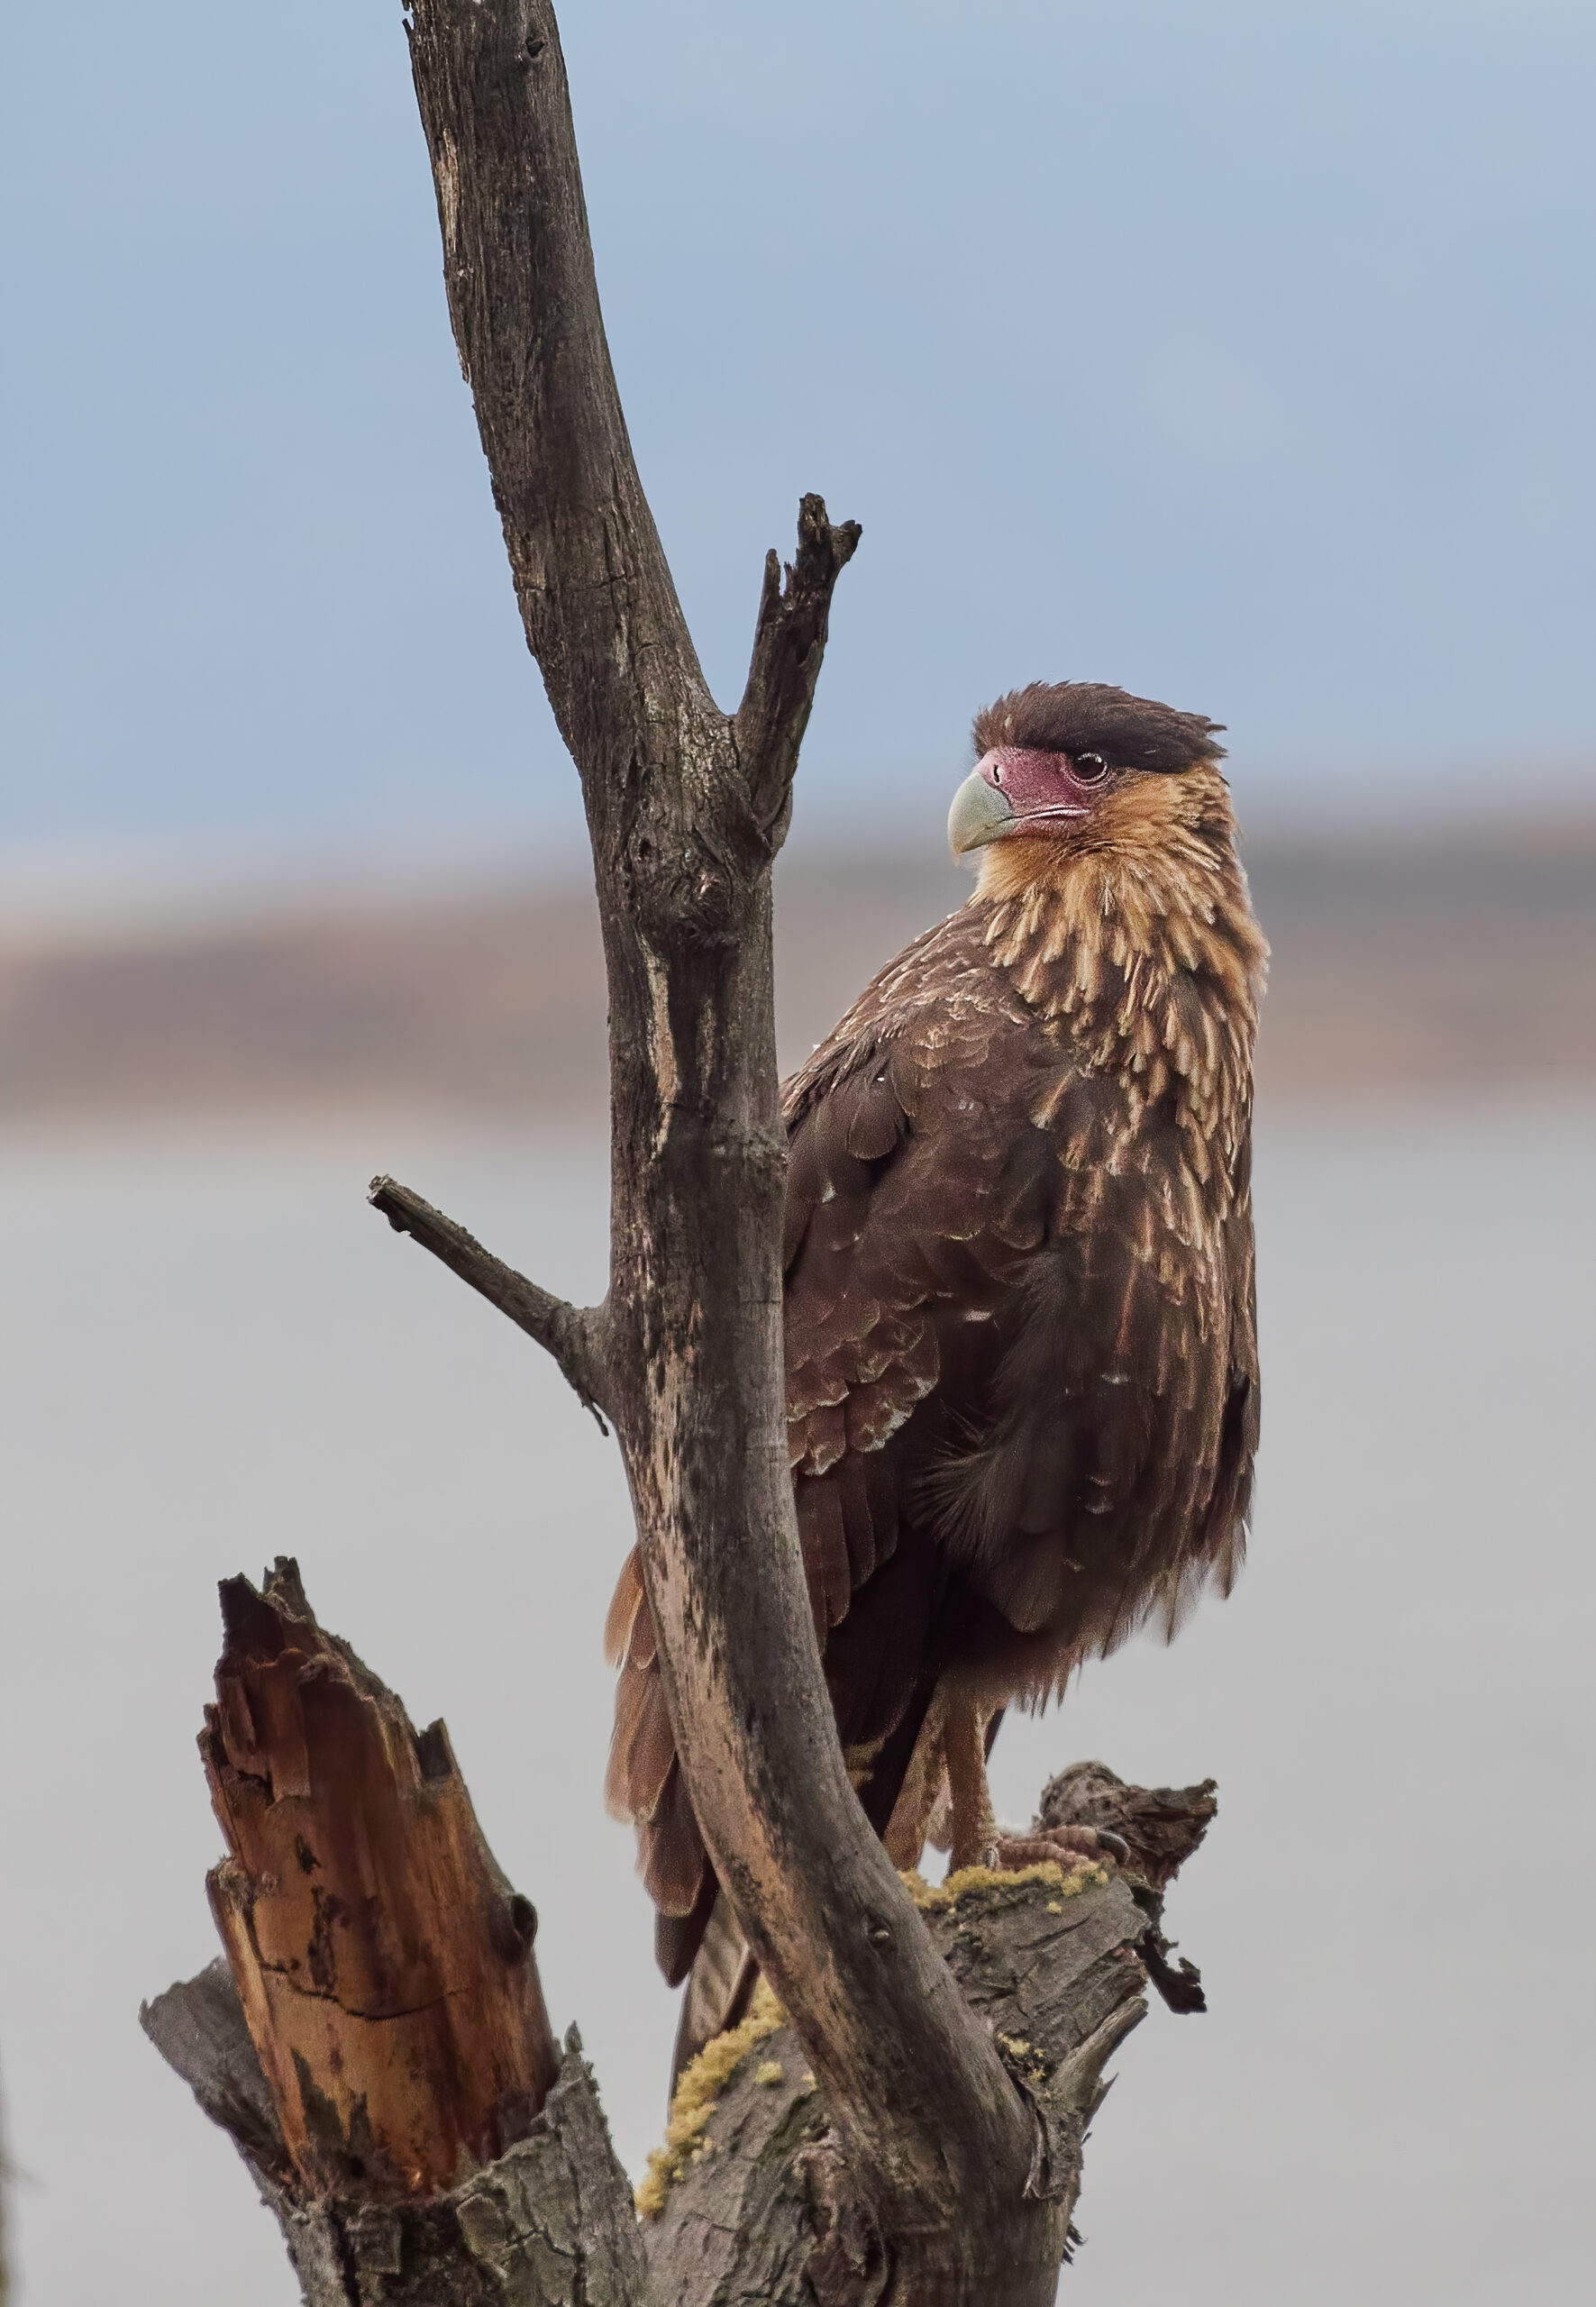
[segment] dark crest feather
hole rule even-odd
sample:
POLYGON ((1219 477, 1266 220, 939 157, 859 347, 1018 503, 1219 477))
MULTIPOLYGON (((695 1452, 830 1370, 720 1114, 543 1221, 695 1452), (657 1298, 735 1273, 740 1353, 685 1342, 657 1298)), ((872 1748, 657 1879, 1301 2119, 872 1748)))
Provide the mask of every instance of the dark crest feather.
POLYGON ((1004 696, 976 716, 972 734, 977 758, 996 747, 1004 745, 1069 753, 1100 752, 1111 766, 1168 773, 1225 757, 1225 749, 1214 741, 1224 725, 1105 684, 1086 682, 1034 683, 1004 696))

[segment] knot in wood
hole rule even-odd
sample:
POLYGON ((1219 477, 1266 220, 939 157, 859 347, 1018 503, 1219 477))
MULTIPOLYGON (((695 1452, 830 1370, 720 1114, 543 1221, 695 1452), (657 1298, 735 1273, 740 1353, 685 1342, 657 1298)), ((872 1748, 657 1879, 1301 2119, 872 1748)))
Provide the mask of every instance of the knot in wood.
POLYGON ((626 905, 650 944, 662 951, 691 947, 708 949, 737 944, 752 929, 758 867, 742 870, 729 858, 719 854, 694 827, 654 824, 636 834, 629 846, 625 879, 626 905))
POLYGON ((538 1917, 533 1902, 522 1893, 513 1892, 507 1896, 490 1919, 490 1933, 495 1950, 506 1963, 524 1962, 532 1951, 538 1927, 538 1917))
POLYGON ((885 2292, 889 2268, 878 2226, 854 2189, 835 2131, 828 2130, 794 2157, 793 2169, 803 2188, 807 2220, 816 2239, 802 2272, 819 2307, 873 2307, 885 2292))

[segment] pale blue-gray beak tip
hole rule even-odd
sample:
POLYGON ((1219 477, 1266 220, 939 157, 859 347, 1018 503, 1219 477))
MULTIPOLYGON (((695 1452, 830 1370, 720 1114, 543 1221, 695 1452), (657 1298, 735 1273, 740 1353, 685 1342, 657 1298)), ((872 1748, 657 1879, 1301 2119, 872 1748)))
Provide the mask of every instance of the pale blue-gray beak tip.
POLYGON ((951 854, 956 862, 970 852, 992 843, 1011 830, 1016 821, 1014 811, 1006 797, 986 780, 978 769, 961 784, 953 798, 948 819, 948 839, 951 854))

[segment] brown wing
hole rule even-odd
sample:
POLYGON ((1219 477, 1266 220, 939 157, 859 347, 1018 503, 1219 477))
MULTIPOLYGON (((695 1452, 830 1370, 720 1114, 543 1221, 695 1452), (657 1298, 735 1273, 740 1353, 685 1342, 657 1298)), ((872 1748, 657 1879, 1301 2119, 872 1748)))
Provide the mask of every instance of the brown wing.
POLYGON ((964 1441, 953 1440, 926 1470, 922 1495, 950 1565, 999 1619, 980 1624, 971 1664, 1002 1697, 1049 1695, 1084 1656, 1113 1648, 1150 1615, 1162 1615, 1170 1630, 1210 1576, 1229 1577, 1238 1559, 1256 1427, 1257 1387, 1253 1334, 1250 1210, 1236 1204, 1234 1179, 1193 1164, 1191 1142, 1176 1112, 1142 1107, 1133 1078, 1078 1073, 1064 1082, 1048 1119, 1055 1175, 1045 1240, 1027 1260, 996 1317, 997 1349, 964 1441))
MULTIPOLYGON (((1068 1027, 1045 1026, 990 962, 975 907, 929 933, 880 980, 790 1086, 785 1287, 788 1397, 797 1509, 809 1586, 839 1728, 868 1811, 883 1828, 932 1689, 950 1665, 980 1673, 995 1698, 1046 1691, 1089 1650, 1109 1647, 1161 1601, 1172 1619, 1200 1579, 1235 1555, 1255 1421, 1249 1229, 1217 1170, 1199 1177, 1173 1099, 1150 1109, 1130 1079, 1083 1070, 1068 1027)), ((661 1912, 660 1952, 669 1976, 684 1974, 715 1892, 670 1738, 635 1556, 611 1610, 611 1654, 624 1658, 608 1789, 613 1806, 639 1822, 643 1876, 661 1912)))

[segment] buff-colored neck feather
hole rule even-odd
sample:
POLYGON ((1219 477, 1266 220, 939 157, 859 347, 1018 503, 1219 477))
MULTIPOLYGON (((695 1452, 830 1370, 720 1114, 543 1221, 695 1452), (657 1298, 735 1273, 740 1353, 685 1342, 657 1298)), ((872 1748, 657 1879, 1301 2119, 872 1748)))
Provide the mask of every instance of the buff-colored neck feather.
POLYGON ((1267 956, 1236 851, 1234 820, 1223 776, 1210 765, 1173 776, 1146 776, 1106 797, 1081 834, 1043 838, 1012 837, 985 850, 975 901, 989 910, 986 944, 1022 995, 1041 1016, 1068 1031, 1087 1066, 1125 1077, 1140 1107, 1171 1096, 1200 1170, 1216 1144, 1228 1164, 1241 1144, 1250 1098, 1252 1050, 1267 956))

